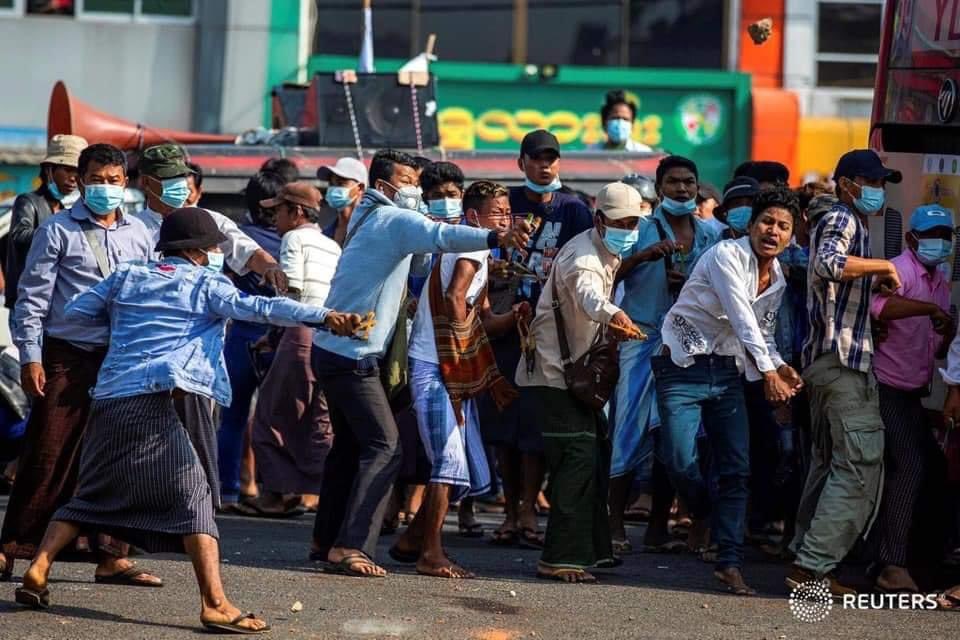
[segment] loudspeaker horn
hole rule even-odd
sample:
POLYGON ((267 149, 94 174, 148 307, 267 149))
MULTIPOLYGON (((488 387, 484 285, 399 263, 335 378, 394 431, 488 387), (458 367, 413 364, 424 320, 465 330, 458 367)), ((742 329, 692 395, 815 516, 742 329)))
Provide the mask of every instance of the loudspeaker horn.
POLYGON ((125 150, 139 150, 153 145, 171 142, 186 144, 221 143, 232 143, 236 140, 233 135, 189 132, 151 127, 138 123, 134 123, 102 112, 71 96, 63 81, 58 81, 52 90, 48 114, 47 136, 51 137, 56 134, 71 134, 83 137, 90 143, 108 143, 125 150))

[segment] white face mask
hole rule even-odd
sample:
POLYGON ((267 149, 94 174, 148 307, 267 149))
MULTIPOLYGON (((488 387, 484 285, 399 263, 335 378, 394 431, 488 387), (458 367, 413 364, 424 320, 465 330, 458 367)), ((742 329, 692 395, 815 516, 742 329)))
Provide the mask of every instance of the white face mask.
POLYGON ((397 207, 414 211, 421 211, 422 193, 420 187, 409 185, 398 187, 392 183, 386 182, 394 191, 393 201, 397 207))

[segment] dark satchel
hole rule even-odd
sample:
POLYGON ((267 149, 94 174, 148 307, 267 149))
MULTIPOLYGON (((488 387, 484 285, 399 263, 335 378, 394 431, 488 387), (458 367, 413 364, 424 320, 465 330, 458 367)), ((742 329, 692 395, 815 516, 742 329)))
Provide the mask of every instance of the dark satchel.
POLYGON ((551 281, 553 288, 553 295, 552 307, 556 325, 566 388, 577 400, 596 411, 601 411, 614 392, 619 376, 619 366, 618 343, 605 340, 604 326, 599 327, 592 345, 581 357, 573 362, 566 336, 565 324, 561 313, 557 285, 551 281))

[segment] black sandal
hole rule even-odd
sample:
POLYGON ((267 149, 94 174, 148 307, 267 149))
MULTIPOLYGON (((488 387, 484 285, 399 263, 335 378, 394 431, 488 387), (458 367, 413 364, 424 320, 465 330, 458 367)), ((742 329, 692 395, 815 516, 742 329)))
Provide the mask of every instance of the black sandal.
POLYGON ((360 553, 349 554, 336 563, 331 562, 326 565, 323 570, 326 573, 365 578, 382 578, 386 576, 380 575, 358 571, 353 567, 360 565, 382 568, 371 560, 366 554, 360 553))
POLYGON ((519 545, 524 548, 538 550, 542 550, 545 542, 543 538, 544 532, 528 527, 521 527, 520 532, 519 545))
POLYGON ((15 590, 15 601, 19 604, 35 609, 48 609, 50 606, 50 594, 49 589, 45 588, 42 590, 38 591, 25 587, 20 587, 15 590))
POLYGON ((139 569, 135 566, 131 566, 125 570, 108 576, 103 576, 95 575, 95 582, 99 584, 145 587, 158 588, 163 586, 162 580, 158 583, 154 583, 139 581, 135 578, 146 575, 152 577, 156 577, 146 571, 139 569))
POLYGON ((241 626, 239 623, 247 619, 257 619, 253 613, 242 613, 229 622, 201 621, 206 630, 223 633, 245 634, 249 635, 265 633, 271 630, 270 625, 266 625, 261 629, 252 629, 241 626))

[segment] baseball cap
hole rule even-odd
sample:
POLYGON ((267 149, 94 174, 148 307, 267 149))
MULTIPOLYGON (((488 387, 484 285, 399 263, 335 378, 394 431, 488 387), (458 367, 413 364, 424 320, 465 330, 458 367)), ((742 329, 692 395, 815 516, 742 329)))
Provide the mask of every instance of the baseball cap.
POLYGON ((954 228, 954 220, 953 211, 936 204, 929 204, 917 207, 910 216, 909 226, 911 231, 923 232, 938 227, 954 228))
POLYGON ((326 165, 321 167, 317 172, 318 179, 328 181, 331 174, 337 175, 341 178, 354 180, 366 187, 368 182, 368 172, 366 167, 360 160, 350 157, 343 157, 338 159, 334 165, 326 165))
POLYGON ((876 152, 870 149, 859 149, 845 153, 839 160, 834 173, 834 179, 839 180, 842 176, 852 180, 858 175, 872 180, 882 179, 888 182, 896 184, 901 182, 902 178, 901 172, 885 167, 876 152))
POLYGON ((41 163, 45 163, 69 166, 74 168, 78 167, 80 154, 88 145, 87 140, 79 136, 67 134, 55 134, 48 142, 46 156, 41 163))
POLYGON ((639 211, 645 202, 639 192, 631 186, 622 182, 613 182, 602 187, 596 198, 596 210, 602 212, 607 219, 620 219, 632 217, 639 217, 643 214, 639 211))
POLYGON ((159 252, 186 249, 204 249, 216 246, 227 240, 226 236, 220 231, 212 216, 206 210, 193 207, 189 207, 175 210, 164 218, 159 231, 159 240, 155 250, 159 252))
POLYGON ((321 207, 322 195, 320 191, 309 183, 304 181, 298 181, 285 184, 274 198, 262 200, 259 203, 261 207, 270 208, 277 206, 282 202, 287 202, 299 205, 313 209, 318 209, 321 207))
POLYGON ((178 144, 166 143, 146 148, 142 153, 138 166, 141 175, 147 175, 155 178, 162 179, 183 176, 193 173, 187 164, 183 149, 178 144))
POLYGON ((721 205, 721 209, 725 209, 730 203, 734 199, 745 197, 756 197, 760 192, 760 186, 758 181, 752 177, 742 176, 733 179, 724 186, 721 205))
POLYGON ((532 157, 544 151, 553 151, 559 155, 560 153, 560 147, 559 142, 555 136, 547 130, 539 129, 530 132, 524 136, 521 145, 521 156, 526 155, 532 157))

